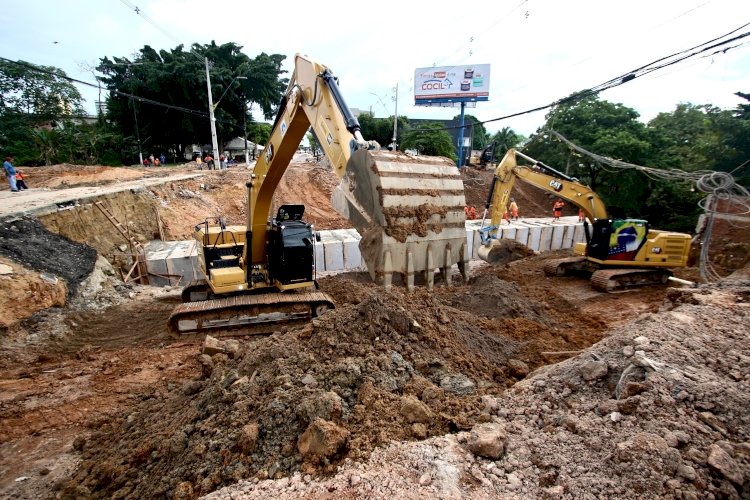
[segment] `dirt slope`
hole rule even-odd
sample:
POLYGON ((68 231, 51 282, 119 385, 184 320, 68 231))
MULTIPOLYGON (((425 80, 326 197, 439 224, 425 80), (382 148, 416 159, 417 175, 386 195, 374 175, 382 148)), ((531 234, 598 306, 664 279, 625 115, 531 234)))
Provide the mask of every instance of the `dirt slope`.
MULTIPOLYGON (((14 274, 0 278, 0 289, 29 310, 30 317, 0 326, 0 496, 9 498, 72 497, 195 497, 248 478, 234 489, 214 493, 220 498, 244 494, 250 497, 353 496, 516 498, 545 497, 740 497, 748 494, 748 421, 741 409, 748 407, 747 273, 731 283, 685 292, 658 287, 620 294, 598 294, 582 279, 547 279, 540 270, 547 254, 524 259, 499 268, 473 265, 471 282, 408 294, 399 288, 387 294, 373 286, 365 274, 347 274, 321 279, 321 288, 333 296, 338 307, 304 329, 280 329, 272 337, 239 339, 224 355, 201 356, 201 343, 170 339, 164 326, 179 292, 121 283, 105 263, 83 259, 58 286, 64 295, 68 280, 78 284, 65 307, 46 308, 56 295, 40 289, 39 272, 23 265, 17 253, 5 257, 14 274), (476 435, 497 424, 487 442, 503 452, 491 460, 477 452, 476 435)), ((187 237, 206 214, 225 214, 231 222, 243 223, 245 170, 231 170, 148 188, 144 196, 156 202, 170 236, 187 237)), ((306 203, 317 228, 344 227, 328 204, 336 178, 325 166, 301 161, 288 170, 277 194, 277 203, 306 203)), ((714 232, 726 237, 714 258, 724 274, 747 260, 746 243, 734 226, 716 226, 714 232)), ((55 247, 34 260, 73 264, 88 251, 55 247)), ((29 249, 36 232, 10 230, 3 245, 29 249)), ((116 241, 99 233, 105 229, 81 222, 78 241, 116 241)), ((522 215, 545 214, 546 202, 518 195, 522 215)), ((119 173, 103 168, 82 183, 107 183, 119 173)), ((483 203, 485 173, 466 193, 483 203)), ((154 208, 143 201, 150 225, 132 230, 144 235, 153 232, 154 208)), ((695 280, 695 268, 677 274, 695 280)))

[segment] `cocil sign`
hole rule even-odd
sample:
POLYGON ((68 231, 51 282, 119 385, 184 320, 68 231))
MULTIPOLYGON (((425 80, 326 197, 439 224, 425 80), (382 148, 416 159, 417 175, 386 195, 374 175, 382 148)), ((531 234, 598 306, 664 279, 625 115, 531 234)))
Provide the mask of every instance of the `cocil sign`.
POLYGON ((485 101, 489 100, 490 64, 467 64, 448 67, 416 68, 415 73, 414 85, 415 93, 415 105, 447 102, 458 102, 485 101))

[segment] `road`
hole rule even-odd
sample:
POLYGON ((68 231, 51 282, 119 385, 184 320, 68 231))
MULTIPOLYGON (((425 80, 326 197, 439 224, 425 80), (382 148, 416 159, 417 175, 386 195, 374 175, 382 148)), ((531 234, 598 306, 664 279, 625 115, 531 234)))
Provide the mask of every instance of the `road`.
POLYGON ((132 180, 100 186, 86 186, 55 190, 39 188, 25 190, 13 193, 6 189, 0 192, 0 219, 14 215, 27 214, 42 215, 57 210, 59 205, 73 203, 77 201, 128 190, 144 188, 151 186, 198 177, 204 174, 194 173, 132 180))

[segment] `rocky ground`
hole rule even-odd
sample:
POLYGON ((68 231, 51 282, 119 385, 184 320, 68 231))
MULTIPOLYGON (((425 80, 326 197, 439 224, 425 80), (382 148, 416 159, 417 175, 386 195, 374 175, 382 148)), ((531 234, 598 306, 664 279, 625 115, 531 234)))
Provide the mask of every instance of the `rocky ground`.
MULTIPOLYGON (((365 274, 344 274, 321 279, 320 288, 333 296, 338 307, 302 329, 281 328, 266 338, 172 339, 166 331, 167 316, 179 299, 179 291, 123 283, 106 260, 74 245, 97 231, 62 239, 29 218, 4 221, 0 238, 0 287, 18 307, 0 325, 0 496, 10 498, 71 497, 273 498, 345 496, 555 498, 744 497, 750 490, 748 399, 748 303, 750 280, 746 267, 723 282, 694 289, 653 287, 627 293, 601 294, 580 278, 546 278, 540 270, 548 254, 525 258, 500 267, 472 266, 470 281, 409 294, 399 288, 387 293, 373 286, 365 274)), ((169 234, 182 237, 208 209, 243 221, 245 172, 232 170, 150 188, 169 234)), ((325 203, 334 184, 324 165, 302 160, 290 170, 278 194, 278 203, 305 200, 318 228, 341 227, 325 203)), ((465 171, 468 201, 479 208, 486 193, 487 172, 465 171)), ((528 215, 545 215, 547 201, 543 196, 519 193, 516 199, 528 215)), ((733 241, 731 263, 742 268, 742 241, 733 241)), ((699 271, 690 267, 677 275, 696 280, 699 271)), ((105 170, 104 180, 121 175, 105 170)))

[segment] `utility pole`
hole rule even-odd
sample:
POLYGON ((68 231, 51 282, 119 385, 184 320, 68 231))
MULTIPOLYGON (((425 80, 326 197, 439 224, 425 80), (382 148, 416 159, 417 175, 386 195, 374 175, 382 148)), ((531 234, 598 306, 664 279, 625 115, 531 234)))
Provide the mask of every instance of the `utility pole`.
POLYGON ((393 136, 392 141, 393 147, 393 151, 397 151, 397 146, 396 142, 397 138, 397 120, 398 98, 398 82, 395 88, 395 98, 394 96, 395 104, 394 115, 393 136))
POLYGON ((247 108, 247 104, 245 101, 243 111, 243 126, 244 142, 244 146, 245 160, 246 166, 249 166, 249 158, 247 146, 247 139, 246 118, 247 108))
POLYGON ((210 79, 209 72, 209 62, 207 57, 203 59, 205 59, 205 68, 206 72, 207 84, 209 107, 210 120, 212 139, 213 155, 215 164, 219 161, 218 140, 217 142, 216 126, 214 114, 214 109, 210 79))

